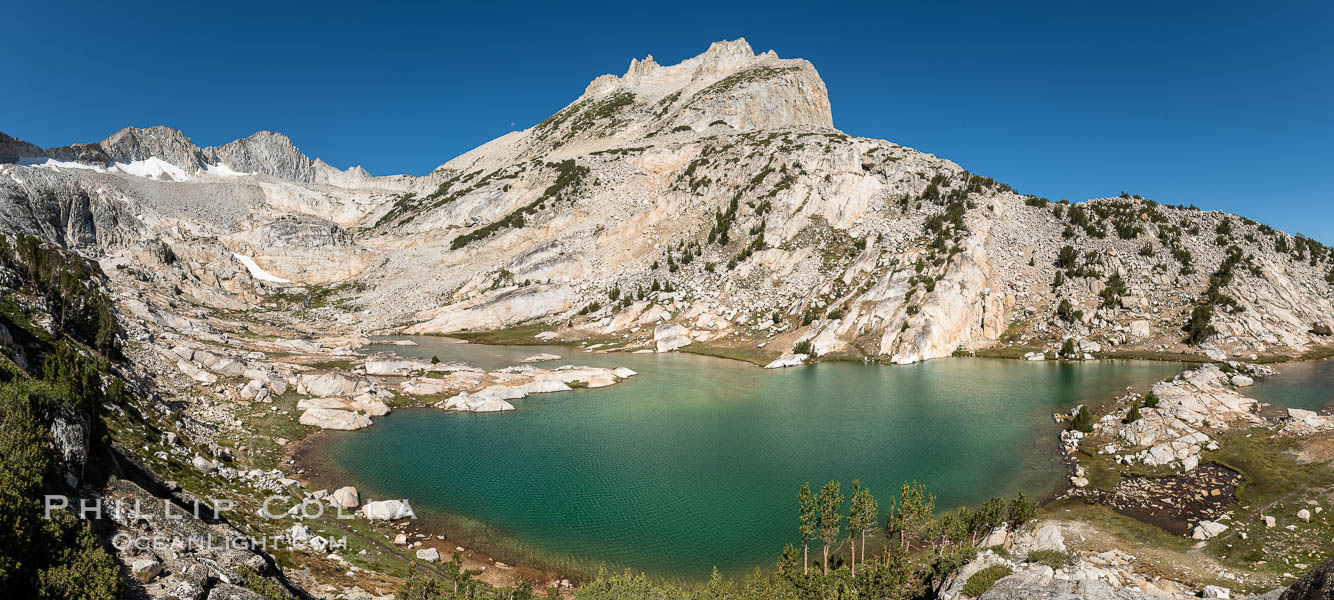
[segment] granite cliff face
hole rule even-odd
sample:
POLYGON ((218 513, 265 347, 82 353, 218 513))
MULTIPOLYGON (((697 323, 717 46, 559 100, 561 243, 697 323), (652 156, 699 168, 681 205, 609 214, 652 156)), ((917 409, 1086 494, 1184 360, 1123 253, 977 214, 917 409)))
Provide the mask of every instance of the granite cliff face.
POLYGON ((267 131, 262 131, 219 147, 208 148, 204 152, 216 162, 227 165, 235 171, 251 173, 264 173, 288 180, 306 183, 313 183, 317 182, 315 164, 297 149, 287 137, 281 134, 267 131))
MULTIPOLYGON (((337 285, 355 311, 322 310, 328 322, 362 331, 454 332, 542 322, 567 339, 616 336, 627 349, 702 344, 754 349, 776 356, 798 347, 814 355, 844 354, 907 363, 1010 344, 1054 355, 1068 338, 1080 357, 1121 349, 1237 356, 1301 353, 1328 342, 1321 327, 1334 313, 1331 249, 1234 215, 1171 206, 1131 195, 1067 204, 1029 196, 942 159, 885 141, 853 137, 834 129, 825 85, 808 61, 755 53, 744 40, 713 43, 706 52, 675 65, 635 59, 625 74, 595 77, 580 97, 532 128, 508 134, 442 164, 425 177, 371 177, 356 167, 343 172, 306 157, 283 135, 264 131, 219 147, 201 148, 170 128, 127 129, 95 144, 53 148, 18 165, 0 166, 0 226, 96 253, 123 254, 142 244, 219 243, 294 285, 337 285), (667 344, 654 333, 666 323, 681 327, 667 344)), ((34 151, 8 140, 9 156, 34 151)))

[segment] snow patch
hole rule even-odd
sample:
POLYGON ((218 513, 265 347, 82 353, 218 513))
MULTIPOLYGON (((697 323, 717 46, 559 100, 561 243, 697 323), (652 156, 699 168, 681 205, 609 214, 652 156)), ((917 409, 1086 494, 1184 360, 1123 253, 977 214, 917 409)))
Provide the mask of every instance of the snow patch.
POLYGON ((156 157, 150 157, 149 159, 127 163, 115 163, 116 169, 129 174, 152 179, 171 179, 177 181, 186 181, 190 179, 183 170, 176 166, 156 157))
POLYGON ((71 161, 59 161, 54 159, 42 157, 24 157, 19 159, 17 164, 21 166, 26 166, 48 168, 55 170, 62 168, 69 169, 78 169, 93 170, 100 173, 107 171, 101 166, 82 163, 71 161))
POLYGON ((235 253, 231 254, 245 266, 253 278, 268 282, 279 283, 290 283, 290 280, 275 276, 265 271, 256 264, 253 259, 245 255, 235 253))
POLYGON ((239 172, 232 169, 224 163, 219 163, 216 165, 205 165, 205 172, 210 175, 226 177, 247 176, 251 173, 239 172))

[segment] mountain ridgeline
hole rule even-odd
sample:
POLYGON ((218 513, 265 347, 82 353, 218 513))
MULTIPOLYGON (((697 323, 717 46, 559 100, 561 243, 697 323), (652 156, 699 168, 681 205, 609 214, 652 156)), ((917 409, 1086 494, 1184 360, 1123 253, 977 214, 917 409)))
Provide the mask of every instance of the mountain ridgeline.
POLYGON ((0 228, 92 254, 119 257, 179 283, 193 302, 218 307, 247 306, 290 288, 318 289, 331 299, 310 311, 328 327, 441 334, 532 326, 562 340, 611 339, 610 347, 664 351, 685 347, 766 362, 783 354, 860 357, 905 363, 969 352, 1030 352, 1074 358, 1116 353, 1185 353, 1237 357, 1309 354, 1327 344, 1334 310, 1334 250, 1314 240, 1284 233, 1240 216, 1160 203, 1131 194, 1070 204, 1028 195, 941 158, 881 140, 853 137, 834 128, 826 87, 810 62, 754 52, 744 40, 721 42, 675 66, 633 59, 626 74, 597 76, 580 97, 531 128, 510 133, 446 162, 426 176, 373 177, 358 168, 341 171, 306 157, 283 135, 264 131, 219 147, 201 148, 170 128, 126 129, 100 142, 45 149, 0 136, 0 192, 0 228), (271 279, 266 281, 236 262, 232 253, 249 256, 271 279), (163 247, 182 260, 162 262, 163 247))

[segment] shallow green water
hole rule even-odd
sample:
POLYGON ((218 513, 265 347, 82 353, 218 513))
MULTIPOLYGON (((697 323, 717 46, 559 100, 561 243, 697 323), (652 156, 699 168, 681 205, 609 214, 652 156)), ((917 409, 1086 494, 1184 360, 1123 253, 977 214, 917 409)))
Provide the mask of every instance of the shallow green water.
POLYGON ((890 492, 909 479, 926 483, 943 508, 1024 490, 1033 497, 1050 493, 1063 477, 1051 413, 1085 401, 1104 401, 1128 386, 1141 386, 1181 371, 1181 364, 1108 360, 1084 365, 976 359, 943 359, 905 367, 832 362, 772 372, 737 362, 690 355, 587 354, 568 348, 473 346, 420 337, 421 347, 391 347, 404 354, 468 361, 491 368, 546 350, 566 358, 545 365, 574 364, 630 367, 642 375, 608 388, 532 396, 515 402, 519 410, 503 414, 460 414, 429 410, 399 410, 365 430, 331 438, 325 457, 373 497, 410 498, 416 510, 461 516, 487 526, 470 534, 499 557, 536 559, 548 566, 586 572, 603 563, 675 578, 705 578, 715 564, 727 575, 743 575, 756 565, 770 565, 786 543, 797 543, 795 494, 802 483, 860 479, 887 505, 890 492))
POLYGON ((1334 359, 1277 365, 1278 375, 1260 380, 1252 387, 1242 391, 1248 396, 1284 408, 1288 407, 1315 410, 1334 406, 1334 359))

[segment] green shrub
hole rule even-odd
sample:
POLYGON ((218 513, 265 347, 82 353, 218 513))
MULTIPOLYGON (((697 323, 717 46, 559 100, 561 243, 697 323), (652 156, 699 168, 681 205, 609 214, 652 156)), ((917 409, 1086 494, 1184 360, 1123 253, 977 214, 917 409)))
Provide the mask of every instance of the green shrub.
POLYGON ((1119 301, 1121 297, 1125 295, 1128 290, 1126 285, 1120 274, 1114 272, 1107 281, 1104 288, 1100 293, 1103 307, 1114 307, 1119 301))
POLYGON ((1145 408, 1156 408, 1159 404, 1160 399, 1154 392, 1150 391, 1145 395, 1144 404, 1145 408))
POLYGON ((1065 245, 1060 250, 1055 265, 1059 268, 1068 271, 1075 269, 1077 265, 1078 253, 1071 245, 1065 245))
POLYGON ((1216 333, 1216 329, 1210 324, 1213 314, 1212 306, 1205 304, 1194 307, 1191 316, 1184 328, 1187 334, 1186 342, 1192 345, 1198 345, 1216 333))
POLYGON ((814 355, 813 345, 810 339, 806 339, 800 341, 795 344, 792 350, 793 354, 801 354, 814 355))
POLYGON ((94 535, 89 524, 64 511, 53 512, 50 519, 43 518, 42 495, 59 491, 61 485, 47 440, 49 434, 37 415, 71 404, 71 380, 66 369, 51 369, 56 375, 40 382, 19 379, 0 384, 0 456, 4 457, 5 468, 0 469, 0 522, 6 525, 0 532, 0 587, 19 597, 112 599, 121 597, 124 587, 117 564, 94 535))
MULTIPOLYGON (((98 265, 62 249, 46 246, 33 236, 21 234, 12 241, 0 233, 0 264, 11 269, 18 274, 17 288, 38 296, 44 305, 43 309, 51 315, 53 328, 59 332, 64 333, 110 357, 119 357, 119 344, 116 338, 117 324, 111 301, 98 287, 96 281, 102 274, 98 265)), ((175 258, 167 251, 168 263, 175 258)))
POLYGON ((1000 579, 1012 574, 1012 570, 1008 567, 1001 565, 995 565, 983 569, 974 574, 966 583, 963 589, 964 595, 972 597, 978 597, 987 591, 1000 579))
POLYGON ((1123 419, 1123 423, 1127 424, 1135 422, 1141 418, 1140 409, 1138 405, 1131 407, 1125 418, 1123 419))
POLYGON ((1093 418, 1087 406, 1083 404, 1080 408, 1071 425, 1071 429, 1085 433, 1091 433, 1093 429, 1093 418))
POLYGON ((1064 356, 1071 356, 1075 354, 1076 350, 1075 344, 1071 338, 1066 338, 1063 343, 1060 353, 1064 356))
POLYGON ((1072 305, 1069 300, 1063 298, 1059 304, 1057 310, 1057 317, 1068 323, 1073 323, 1082 316, 1082 311, 1074 310, 1072 305))

